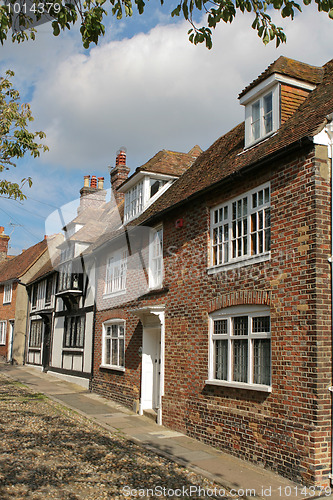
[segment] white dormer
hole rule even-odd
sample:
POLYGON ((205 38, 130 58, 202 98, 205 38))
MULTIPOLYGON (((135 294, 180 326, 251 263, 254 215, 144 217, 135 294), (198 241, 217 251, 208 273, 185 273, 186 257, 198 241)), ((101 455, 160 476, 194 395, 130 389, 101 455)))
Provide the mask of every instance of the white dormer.
POLYGON ((168 188, 177 177, 164 174, 159 174, 152 172, 140 171, 127 182, 121 190, 125 193, 124 216, 124 222, 127 222, 139 216, 143 211, 168 189, 168 188))
POLYGON ((289 119, 307 97, 309 93, 315 88, 317 83, 321 81, 322 73, 321 69, 280 56, 279 59, 270 65, 262 74, 243 90, 239 96, 240 103, 245 106, 245 148, 252 146, 267 138, 276 132, 283 123, 289 119))
POLYGON ((275 132, 280 126, 279 83, 273 78, 277 75, 273 75, 269 79, 256 87, 246 94, 240 99, 240 103, 245 106, 245 148, 260 141, 275 132))

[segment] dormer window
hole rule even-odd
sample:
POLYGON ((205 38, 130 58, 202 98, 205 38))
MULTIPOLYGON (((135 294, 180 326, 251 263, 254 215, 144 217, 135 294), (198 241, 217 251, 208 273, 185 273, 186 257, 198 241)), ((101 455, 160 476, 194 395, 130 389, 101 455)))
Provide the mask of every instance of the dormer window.
POLYGON ((279 101, 279 84, 276 85, 270 88, 269 92, 264 92, 262 88, 261 91, 254 94, 244 101, 240 101, 245 105, 245 147, 248 147, 258 142, 267 137, 278 129, 280 124, 279 101))
POLYGON ((134 217, 142 211, 143 201, 143 181, 141 181, 127 192, 125 196, 124 218, 127 220, 134 217))
POLYGON ((252 115, 251 130, 252 140, 255 141, 268 134, 273 131, 273 104, 272 91, 260 98, 252 105, 252 115))
POLYGON ((138 176, 140 181, 130 187, 125 193, 124 216, 124 223, 137 217, 167 189, 171 184, 175 178, 175 177, 168 175, 150 173, 144 174, 139 172, 138 176))
POLYGON ((239 95, 240 104, 245 106, 245 148, 253 146, 273 134, 290 118, 320 81, 322 77, 322 68, 311 66, 281 56, 272 64, 241 92, 239 95))
POLYGON ((165 185, 166 181, 153 179, 150 179, 150 197, 152 197, 165 185))

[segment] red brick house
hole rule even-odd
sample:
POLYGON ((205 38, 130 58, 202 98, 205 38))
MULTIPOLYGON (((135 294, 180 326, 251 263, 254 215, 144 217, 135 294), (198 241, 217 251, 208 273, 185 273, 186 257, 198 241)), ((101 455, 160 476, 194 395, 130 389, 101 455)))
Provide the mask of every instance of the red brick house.
POLYGON ((22 251, 22 253, 7 260, 2 263, 0 269, 0 356, 9 361, 22 364, 24 360, 27 325, 27 317, 28 295, 25 286, 31 278, 44 264, 48 257, 48 242, 45 238, 44 240, 29 248, 22 251))
POLYGON ((329 389, 332 384, 331 258, 331 187, 333 88, 333 60, 320 68, 281 57, 240 93, 239 99, 245 110, 245 121, 220 138, 175 180, 165 187, 163 194, 147 207, 142 202, 143 190, 152 186, 152 179, 143 181, 139 170, 117 188, 126 197, 123 234, 111 234, 101 241, 96 255, 99 262, 92 390, 141 411, 156 411, 158 422, 202 440, 236 456, 258 463, 296 481, 306 484, 327 485, 331 476, 332 402, 329 389))

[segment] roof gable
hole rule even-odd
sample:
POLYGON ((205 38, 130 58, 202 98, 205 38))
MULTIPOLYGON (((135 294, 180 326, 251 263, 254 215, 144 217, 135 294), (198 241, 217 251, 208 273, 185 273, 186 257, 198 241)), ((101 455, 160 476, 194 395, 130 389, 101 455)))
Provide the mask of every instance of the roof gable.
POLYGON ((33 265, 44 253, 48 247, 48 243, 46 238, 40 242, 24 251, 22 253, 7 261, 1 266, 0 271, 0 283, 2 283, 11 280, 18 279, 26 273, 33 265))
POLYGON ((280 56, 277 60, 272 63, 269 67, 247 86, 243 90, 238 97, 240 99, 251 90, 272 75, 276 73, 284 76, 309 83, 315 85, 319 84, 322 80, 324 73, 323 68, 309 65, 283 56, 280 56))

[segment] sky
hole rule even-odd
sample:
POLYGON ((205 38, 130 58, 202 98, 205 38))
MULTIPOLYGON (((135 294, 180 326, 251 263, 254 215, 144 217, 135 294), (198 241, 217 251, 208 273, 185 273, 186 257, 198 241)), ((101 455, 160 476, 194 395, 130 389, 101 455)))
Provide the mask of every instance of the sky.
POLYGON ((180 19, 171 18, 167 6, 158 8, 157 3, 152 1, 143 15, 117 21, 110 16, 106 17, 106 34, 97 46, 93 45, 87 50, 82 47, 78 26, 56 37, 52 35, 50 23, 39 26, 36 40, 17 44, 7 41, 0 49, 0 75, 9 68, 15 71, 14 85, 20 92, 23 103, 29 101, 34 119, 32 130, 44 130, 49 151, 36 160, 28 156, 19 162, 16 168, 2 174, 2 178, 16 182, 27 176, 32 177, 33 186, 24 190, 27 197, 24 203, 0 197, 0 225, 10 237, 9 254, 16 254, 41 240, 46 232, 45 221, 53 211, 67 204, 68 219, 75 215, 75 208, 84 175, 104 176, 106 189, 110 187, 109 166, 113 167, 118 149, 126 147, 127 163, 132 172, 162 149, 187 152, 197 143, 204 151, 218 138, 244 119, 244 110, 237 98, 238 94, 272 62, 282 55, 320 67, 333 57, 333 22, 310 6, 292 22, 285 20, 276 20, 276 24, 284 26, 288 41, 276 50, 274 42, 265 47, 251 27, 253 18, 252 14, 239 15, 232 24, 219 24, 213 35, 213 48, 209 51, 203 46, 193 46, 188 40, 189 25, 180 19))

